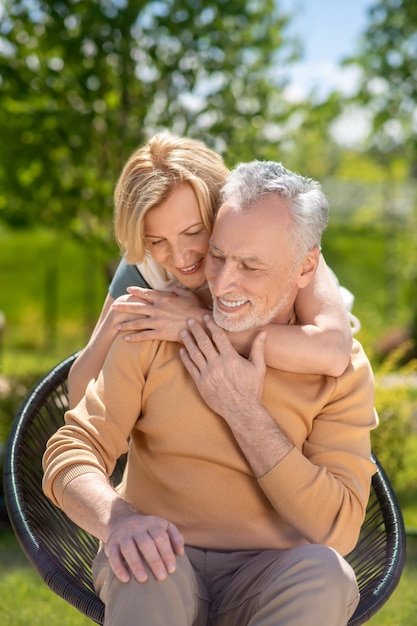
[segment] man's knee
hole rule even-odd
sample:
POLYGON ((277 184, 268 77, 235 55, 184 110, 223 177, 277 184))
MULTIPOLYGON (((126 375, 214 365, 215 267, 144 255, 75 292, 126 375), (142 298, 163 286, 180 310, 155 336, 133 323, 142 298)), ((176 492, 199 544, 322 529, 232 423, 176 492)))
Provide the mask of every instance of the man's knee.
POLYGON ((325 546, 312 544, 309 548, 313 562, 317 561, 318 572, 321 572, 321 576, 328 587, 344 588, 348 593, 351 589, 355 595, 358 589, 356 578, 354 571, 347 561, 331 548, 325 546))
POLYGON ((157 581, 149 571, 147 582, 138 582, 132 577, 128 583, 122 583, 114 575, 109 565, 105 563, 100 566, 105 569, 96 573, 96 583, 100 582, 100 586, 97 590, 105 604, 105 626, 117 626, 121 624, 128 626, 137 624, 139 615, 141 623, 164 626, 192 625, 199 622, 201 613, 207 612, 204 593, 187 556, 177 557, 177 567, 175 572, 171 574, 163 581, 157 581))
POLYGON ((294 575, 301 574, 300 579, 308 582, 311 586, 316 588, 344 590, 348 593, 357 594, 357 584, 355 574, 350 565, 336 551, 329 547, 317 544, 308 544, 288 551, 288 566, 294 570, 294 575))
POLYGON ((298 589, 298 602, 305 607, 306 614, 313 611, 313 607, 327 607, 329 623, 333 623, 330 614, 334 614, 334 623, 346 623, 354 611, 359 601, 359 591, 354 571, 344 558, 331 548, 322 545, 310 544, 289 550, 287 562, 287 583, 291 582, 294 586, 294 591, 298 589))

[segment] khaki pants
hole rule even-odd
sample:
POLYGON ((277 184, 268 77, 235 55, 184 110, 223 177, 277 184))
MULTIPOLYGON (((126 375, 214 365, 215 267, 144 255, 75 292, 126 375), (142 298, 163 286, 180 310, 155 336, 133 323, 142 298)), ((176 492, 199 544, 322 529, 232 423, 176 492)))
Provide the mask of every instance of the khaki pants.
POLYGON ((147 582, 139 583, 133 579, 128 583, 122 583, 115 578, 101 549, 92 567, 96 589, 105 604, 105 626, 345 626, 358 604, 359 594, 354 573, 349 564, 332 549, 319 545, 306 545, 287 550, 241 551, 228 552, 186 547, 186 554, 177 559, 177 570, 162 582, 155 581, 151 573, 147 582))

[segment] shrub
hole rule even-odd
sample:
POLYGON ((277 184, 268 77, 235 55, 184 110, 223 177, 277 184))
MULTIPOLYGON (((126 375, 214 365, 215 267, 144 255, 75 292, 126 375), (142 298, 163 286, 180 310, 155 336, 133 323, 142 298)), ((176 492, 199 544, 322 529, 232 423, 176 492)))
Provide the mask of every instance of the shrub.
MULTIPOLYGON (((9 378, 2 376, 0 378, 0 476, 3 476, 3 472, 4 452, 12 422, 23 400, 35 384, 40 376, 33 374, 22 377, 9 378)), ((5 522, 6 518, 3 489, 3 480, 0 483, 0 525, 5 522)))
POLYGON ((410 456, 410 442, 416 432, 417 408, 417 387, 416 383, 417 369, 417 360, 412 360, 402 366, 398 366, 409 347, 405 342, 400 348, 390 354, 375 375, 376 394, 375 403, 380 422, 379 426, 372 434, 372 446, 396 489, 404 487, 403 482, 410 456))

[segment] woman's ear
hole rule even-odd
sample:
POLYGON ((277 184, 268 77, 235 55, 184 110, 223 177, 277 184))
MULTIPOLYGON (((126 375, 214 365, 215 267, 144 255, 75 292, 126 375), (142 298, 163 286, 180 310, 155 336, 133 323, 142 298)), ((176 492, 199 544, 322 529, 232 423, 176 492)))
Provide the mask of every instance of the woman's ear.
POLYGON ((300 266, 300 272, 298 280, 298 287, 301 288, 305 287, 311 280, 314 276, 317 269, 318 264, 320 255, 320 251, 318 247, 315 247, 309 251, 304 258, 300 266))

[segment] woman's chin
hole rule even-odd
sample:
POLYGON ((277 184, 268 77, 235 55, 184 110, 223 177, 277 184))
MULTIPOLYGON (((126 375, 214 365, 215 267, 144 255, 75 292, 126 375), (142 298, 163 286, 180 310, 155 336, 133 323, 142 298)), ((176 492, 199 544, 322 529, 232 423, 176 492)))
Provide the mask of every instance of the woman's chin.
POLYGON ((201 270, 193 274, 181 274, 177 275, 178 280, 180 281, 183 286, 189 289, 197 289, 202 286, 206 283, 205 274, 201 270))

